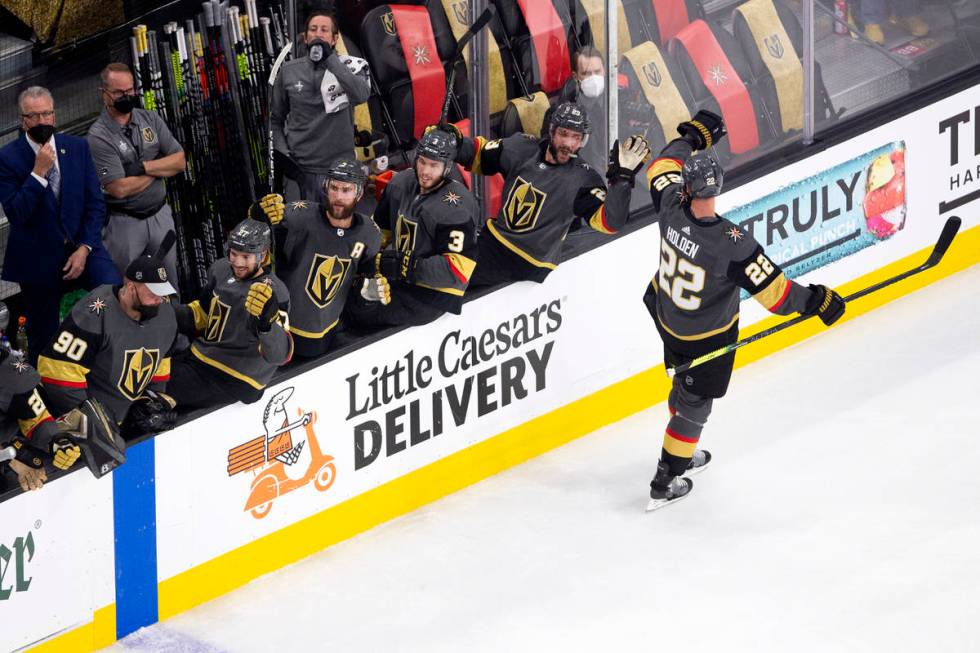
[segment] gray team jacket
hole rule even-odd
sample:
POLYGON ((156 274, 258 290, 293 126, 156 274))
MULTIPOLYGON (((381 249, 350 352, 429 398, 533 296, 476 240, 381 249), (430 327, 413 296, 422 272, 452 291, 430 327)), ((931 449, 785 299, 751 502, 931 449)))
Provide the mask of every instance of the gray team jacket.
POLYGON ((335 52, 326 59, 326 67, 335 75, 347 94, 349 102, 348 106, 334 113, 326 113, 320 87, 325 67, 314 67, 308 56, 285 63, 274 85, 271 117, 276 149, 290 155, 304 172, 325 173, 332 162, 341 156, 354 156, 354 142, 353 107, 367 100, 370 93, 370 82, 367 70, 358 75, 353 74, 335 52))

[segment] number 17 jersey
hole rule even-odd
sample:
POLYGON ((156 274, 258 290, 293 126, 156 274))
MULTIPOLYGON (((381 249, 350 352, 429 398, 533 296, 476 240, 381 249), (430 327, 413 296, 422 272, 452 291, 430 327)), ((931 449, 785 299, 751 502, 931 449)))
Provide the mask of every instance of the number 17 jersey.
POLYGON ((812 295, 811 291, 787 278, 753 237, 725 218, 698 219, 691 213, 689 203, 682 200, 683 183, 681 173, 683 163, 692 153, 691 145, 678 138, 668 144, 648 168, 647 175, 654 204, 657 209, 661 240, 659 269, 650 286, 656 294, 656 318, 666 333, 682 341, 698 341, 727 332, 737 325, 739 316, 740 288, 744 288, 769 311, 782 315, 802 311, 812 295))

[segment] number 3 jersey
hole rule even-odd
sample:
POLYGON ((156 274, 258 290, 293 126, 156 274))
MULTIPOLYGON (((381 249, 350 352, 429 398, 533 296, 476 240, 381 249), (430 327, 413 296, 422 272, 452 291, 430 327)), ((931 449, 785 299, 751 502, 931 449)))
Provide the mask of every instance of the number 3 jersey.
POLYGON ((355 213, 350 227, 345 229, 332 227, 324 216, 319 204, 303 201, 290 204, 286 211, 284 221, 277 228, 277 240, 282 244, 278 271, 289 292, 289 329, 294 335, 311 339, 321 338, 335 327, 343 309, 351 286, 360 268, 369 266, 373 274, 373 259, 380 247, 381 233, 371 218, 355 213))
POLYGON ((684 161, 692 154, 691 144, 678 138, 666 146, 659 157, 650 164, 647 174, 654 206, 658 213, 661 240, 659 269, 646 295, 655 294, 656 319, 666 333, 682 341, 698 341, 731 331, 735 335, 739 316, 740 288, 744 288, 769 311, 783 315, 803 311, 813 292, 787 278, 778 266, 767 257, 759 243, 735 224, 721 217, 702 220, 694 217, 687 202, 682 200, 683 185, 681 172, 684 161))
POLYGON ((476 234, 479 212, 473 196, 464 185, 452 179, 448 179, 428 193, 421 193, 414 169, 397 172, 386 187, 375 213, 375 218, 386 242, 391 238, 391 246, 405 254, 411 271, 405 282, 392 279, 392 294, 407 294, 423 303, 457 314, 461 312, 462 299, 476 265, 476 234))
POLYGON ((103 285, 93 290, 78 301, 63 322, 58 333, 39 358, 38 367, 51 409, 57 414, 66 413, 90 396, 97 399, 110 410, 117 421, 123 420, 132 402, 148 388, 163 392, 170 375, 170 355, 177 333, 177 323, 173 306, 168 303, 160 304, 158 315, 146 320, 136 321, 125 313, 117 297, 118 287, 103 285))

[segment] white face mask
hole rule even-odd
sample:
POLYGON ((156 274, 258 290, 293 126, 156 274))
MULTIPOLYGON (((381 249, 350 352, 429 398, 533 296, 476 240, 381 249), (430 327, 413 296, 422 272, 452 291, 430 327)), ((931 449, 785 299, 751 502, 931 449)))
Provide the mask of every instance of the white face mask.
POLYGON ((604 77, 601 75, 589 75, 579 83, 583 94, 587 97, 594 98, 600 96, 604 89, 604 77))

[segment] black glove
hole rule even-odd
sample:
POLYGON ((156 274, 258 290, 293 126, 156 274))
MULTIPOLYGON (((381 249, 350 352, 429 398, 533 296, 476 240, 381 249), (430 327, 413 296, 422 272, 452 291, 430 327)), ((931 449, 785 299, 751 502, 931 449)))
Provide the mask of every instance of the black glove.
POLYGON ((29 440, 21 436, 16 436, 13 440, 12 444, 16 452, 15 459, 20 462, 34 469, 43 469, 44 465, 43 452, 32 444, 29 440))
POLYGON ((622 179, 628 181, 631 186, 634 182, 635 176, 642 168, 651 151, 650 147, 646 140, 640 135, 633 135, 628 138, 622 146, 617 139, 609 152, 609 161, 606 174, 607 180, 622 179))
POLYGON ((718 143, 727 133, 723 120, 720 116, 705 110, 699 110, 691 120, 679 124, 677 128, 678 133, 697 150, 703 150, 718 143))
POLYGON ((813 293, 803 312, 804 315, 817 315, 825 325, 829 326, 836 322, 845 312, 845 303, 841 296, 832 289, 822 285, 811 284, 809 288, 813 293))
POLYGON ((154 434, 174 428, 177 420, 176 401, 168 395, 148 390, 131 404, 121 427, 121 435, 127 439, 146 434, 154 434))
POLYGON ((146 174, 144 163, 141 160, 133 161, 124 160, 122 161, 124 173, 126 177, 132 177, 141 176, 146 174))
POLYGON ((410 262, 409 258, 402 252, 392 249, 386 249, 376 255, 375 260, 375 265, 376 273, 384 277, 389 280, 409 280, 411 275, 410 262))

